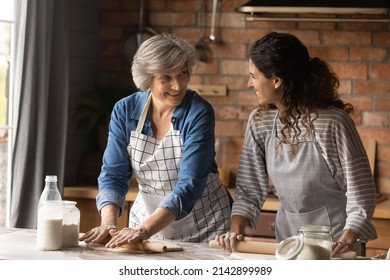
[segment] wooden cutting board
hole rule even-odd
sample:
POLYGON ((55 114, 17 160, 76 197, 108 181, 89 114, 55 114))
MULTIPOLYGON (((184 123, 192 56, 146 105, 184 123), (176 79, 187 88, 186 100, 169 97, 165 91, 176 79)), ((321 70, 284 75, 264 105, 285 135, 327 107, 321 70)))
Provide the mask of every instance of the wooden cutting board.
POLYGON ((90 243, 86 244, 86 247, 93 250, 106 251, 110 252, 125 253, 155 253, 176 252, 183 251, 183 247, 181 247, 173 243, 165 242, 158 242, 145 241, 132 244, 127 244, 114 248, 108 248, 104 246, 106 245, 100 244, 94 244, 90 243))

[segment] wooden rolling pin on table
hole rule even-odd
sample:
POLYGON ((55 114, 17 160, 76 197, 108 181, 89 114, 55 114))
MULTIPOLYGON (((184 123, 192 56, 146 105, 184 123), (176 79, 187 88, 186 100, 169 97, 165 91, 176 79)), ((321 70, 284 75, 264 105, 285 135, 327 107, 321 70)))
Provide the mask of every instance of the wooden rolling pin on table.
MULTIPOLYGON (((249 240, 244 240, 242 241, 238 241, 236 249, 236 251, 244 253, 251 253, 260 254, 275 255, 276 250, 278 246, 278 243, 268 242, 249 240)), ((209 243, 209 247, 214 248, 222 248, 215 240, 211 240, 209 243)))

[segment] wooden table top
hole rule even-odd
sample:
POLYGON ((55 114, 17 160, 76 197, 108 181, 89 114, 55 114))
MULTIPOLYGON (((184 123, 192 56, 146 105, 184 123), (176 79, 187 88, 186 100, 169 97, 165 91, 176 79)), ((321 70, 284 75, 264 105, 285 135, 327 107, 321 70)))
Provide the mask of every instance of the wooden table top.
MULTIPOLYGON (((207 243, 172 242, 176 245, 183 247, 183 251, 177 252, 153 253, 121 253, 96 250, 88 248, 84 242, 80 242, 78 247, 71 248, 67 248, 57 251, 41 251, 36 248, 36 230, 30 229, 8 228, 0 227, 0 259, 9 260, 46 260, 50 259, 55 260, 124 260, 128 259, 143 260, 231 260, 240 259, 240 253, 232 254, 221 249, 210 248, 207 243)), ((252 259, 274 259, 274 255, 253 254, 249 254, 252 259)))

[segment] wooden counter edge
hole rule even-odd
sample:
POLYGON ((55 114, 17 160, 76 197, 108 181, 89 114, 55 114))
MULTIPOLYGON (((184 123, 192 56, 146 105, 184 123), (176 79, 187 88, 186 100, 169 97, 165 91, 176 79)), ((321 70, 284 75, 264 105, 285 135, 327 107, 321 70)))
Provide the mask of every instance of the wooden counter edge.
MULTIPOLYGON (((96 197, 98 193, 98 187, 96 186, 67 186, 65 187, 64 188, 63 195, 65 199, 67 198, 71 198, 96 199, 96 197)), ((130 201, 133 202, 137 196, 138 190, 139 189, 131 188, 130 189, 126 196, 126 201, 130 201)))

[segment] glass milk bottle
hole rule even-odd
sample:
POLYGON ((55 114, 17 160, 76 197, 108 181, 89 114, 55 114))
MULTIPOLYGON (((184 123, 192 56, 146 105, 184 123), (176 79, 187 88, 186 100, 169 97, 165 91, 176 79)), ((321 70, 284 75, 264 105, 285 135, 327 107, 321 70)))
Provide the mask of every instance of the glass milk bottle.
POLYGON ((76 205, 77 203, 74 201, 68 201, 63 201, 64 212, 63 221, 62 234, 63 246, 64 248, 69 247, 74 247, 78 246, 79 242, 80 217, 80 212, 76 205))
POLYGON ((39 250, 60 250, 62 247, 62 234, 63 212, 63 204, 62 199, 57 186, 57 176, 53 175, 53 176, 48 175, 45 179, 45 187, 43 191, 39 200, 37 214, 37 246, 39 250))

